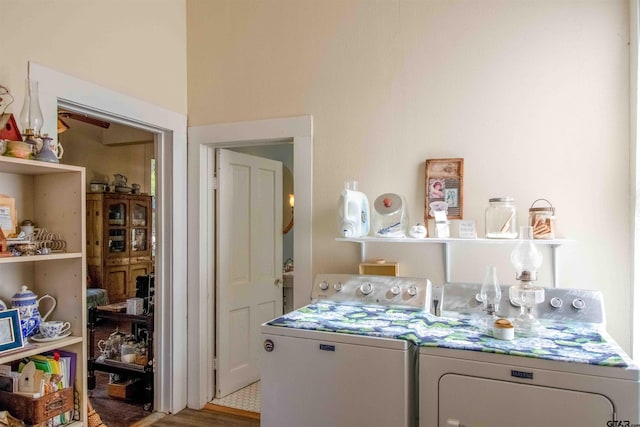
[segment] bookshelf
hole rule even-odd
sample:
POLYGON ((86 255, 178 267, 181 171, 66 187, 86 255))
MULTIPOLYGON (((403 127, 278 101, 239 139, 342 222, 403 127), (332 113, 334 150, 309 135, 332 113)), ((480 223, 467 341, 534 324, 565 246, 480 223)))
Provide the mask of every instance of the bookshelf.
POLYGON ((85 290, 86 284, 85 169, 81 167, 13 158, 0 156, 0 194, 15 198, 18 220, 31 219, 38 226, 61 235, 67 243, 65 252, 40 255, 0 258, 0 299, 10 306, 12 296, 19 291, 21 285, 25 285, 38 296, 48 294, 56 299, 57 306, 47 320, 63 320, 71 323, 71 335, 60 340, 38 343, 27 340, 22 348, 0 353, 0 364, 9 364, 27 357, 59 349, 77 354, 76 378, 74 386, 79 395, 80 420, 67 425, 74 426, 88 425, 87 410, 87 386, 86 303, 85 290))

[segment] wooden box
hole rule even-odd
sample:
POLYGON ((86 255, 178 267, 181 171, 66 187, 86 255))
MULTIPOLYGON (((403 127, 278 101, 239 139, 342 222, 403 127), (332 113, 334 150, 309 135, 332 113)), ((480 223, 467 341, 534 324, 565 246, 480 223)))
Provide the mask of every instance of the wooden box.
POLYGON ((120 381, 108 383, 107 392, 110 397, 122 399, 129 399, 134 398, 138 390, 138 387, 140 383, 139 378, 134 379, 128 379, 120 381))
POLYGON ((0 392, 0 407, 9 411, 11 415, 30 424, 37 424, 48 420, 56 416, 74 409, 74 402, 73 387, 69 387, 62 390, 48 394, 39 398, 33 398, 9 392, 0 392))
POLYGON ((359 264, 359 274, 364 275, 373 275, 394 276, 398 276, 399 272, 399 267, 398 263, 394 262, 388 262, 390 263, 376 261, 375 263, 363 263, 359 264))

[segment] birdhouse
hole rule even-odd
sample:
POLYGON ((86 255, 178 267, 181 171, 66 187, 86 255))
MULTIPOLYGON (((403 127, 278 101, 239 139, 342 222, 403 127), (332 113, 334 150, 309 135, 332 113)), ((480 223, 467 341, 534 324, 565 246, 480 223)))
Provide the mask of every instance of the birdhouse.
POLYGON ((14 117, 13 114, 5 113, 0 116, 0 139, 15 141, 22 141, 23 139, 20 132, 14 117))

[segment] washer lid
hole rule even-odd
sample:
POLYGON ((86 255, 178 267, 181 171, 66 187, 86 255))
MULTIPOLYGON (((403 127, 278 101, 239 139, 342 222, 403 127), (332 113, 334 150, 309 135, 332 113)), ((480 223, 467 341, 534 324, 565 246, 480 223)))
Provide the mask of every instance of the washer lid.
POLYGON ((384 193, 376 198, 374 204, 374 208, 377 213, 384 215, 390 215, 399 212, 403 209, 403 203, 402 199, 398 194, 392 193, 384 193))

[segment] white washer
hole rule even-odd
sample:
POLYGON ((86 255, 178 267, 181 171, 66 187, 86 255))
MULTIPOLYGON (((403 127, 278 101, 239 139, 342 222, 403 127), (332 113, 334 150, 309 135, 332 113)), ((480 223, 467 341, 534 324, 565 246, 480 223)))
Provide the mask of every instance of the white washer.
POLYGON ((333 275, 317 276, 312 293, 313 303, 262 325, 263 351, 261 355, 261 426, 266 427, 334 427, 417 426, 417 370, 417 347, 408 340, 396 337, 402 330, 401 323, 414 311, 421 311, 429 299, 430 284, 426 279, 379 276, 333 275))
MULTIPOLYGON (((555 303, 537 307, 537 316, 545 321, 548 326, 564 327, 569 324, 596 332, 603 340, 588 348, 589 355, 582 354, 578 347, 573 355, 578 359, 584 356, 583 363, 539 358, 460 349, 426 347, 420 348, 419 401, 419 427, 454 426, 491 426, 495 427, 518 426, 632 426, 640 423, 640 377, 638 368, 604 331, 604 313, 601 294, 597 292, 561 289, 548 289, 546 301, 555 303), (618 355, 599 363, 615 362, 615 367, 594 365, 590 359, 601 347, 603 351, 614 349, 618 355)), ((447 284, 445 293, 451 291, 451 297, 444 296, 444 317, 455 311, 466 316, 478 310, 473 285, 447 284)), ((513 317, 516 311, 503 300, 502 317, 513 317)), ((542 346, 535 351, 544 352, 546 348, 542 346)), ((464 344, 459 342, 460 348, 464 348, 464 344)))

